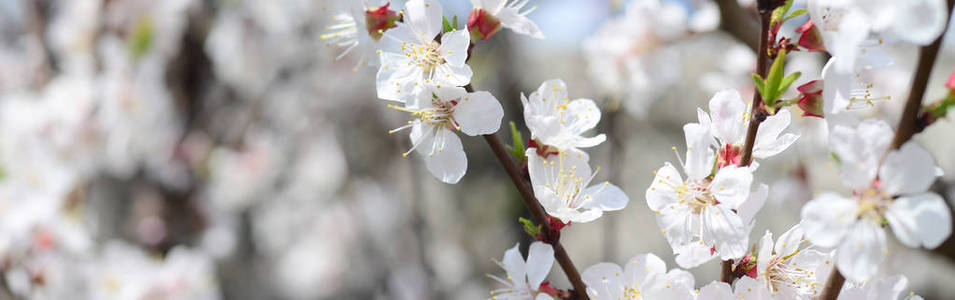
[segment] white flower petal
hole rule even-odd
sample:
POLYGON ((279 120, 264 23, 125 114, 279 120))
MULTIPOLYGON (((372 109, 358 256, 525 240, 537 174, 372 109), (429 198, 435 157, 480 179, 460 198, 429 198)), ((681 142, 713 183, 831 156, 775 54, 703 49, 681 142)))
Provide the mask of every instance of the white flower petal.
POLYGON ((747 200, 737 207, 737 213, 744 224, 748 224, 751 223, 756 214, 762 207, 765 203, 768 197, 769 186, 765 184, 761 184, 756 190, 751 192, 747 200))
POLYGON ((479 91, 474 93, 470 93, 458 100, 457 104, 454 108, 454 119, 458 124, 462 132, 472 136, 490 134, 497 132, 499 130, 503 116, 503 109, 501 105, 495 97, 486 91, 479 91))
POLYGON ((412 26, 419 41, 426 42, 433 40, 442 30, 442 20, 443 14, 441 5, 438 1, 428 0, 410 0, 405 5, 406 9, 405 18, 405 22, 412 26))
POLYGON ((505 8, 500 10, 495 16, 498 17, 501 22, 502 27, 510 29, 516 33, 526 35, 538 39, 544 39, 545 37, 534 22, 525 16, 520 14, 517 9, 511 8, 505 8))
POLYGON ((710 133, 710 128, 701 125, 697 123, 690 123, 683 126, 687 146, 685 168, 688 179, 695 181, 701 180, 706 177, 711 173, 715 158, 714 153, 709 146, 712 142, 712 137, 710 133))
POLYGON ((849 280, 859 282, 867 280, 873 276, 877 272, 879 264, 883 261, 887 250, 884 230, 874 221, 865 219, 861 219, 854 224, 837 250, 837 268, 842 275, 849 280))
POLYGON ((718 170, 710 186, 710 189, 716 199, 723 205, 727 206, 732 209, 736 209, 749 197, 751 184, 753 180, 752 170, 746 167, 726 166, 718 170))
POLYGON ((944 0, 911 0, 907 1, 892 1, 895 6, 895 17, 892 24, 892 32, 897 36, 908 42, 920 45, 927 45, 934 41, 943 31, 948 20, 948 16, 946 4, 944 0))
POLYGON ((510 280, 516 285, 523 286, 527 284, 526 277, 526 267, 525 262, 519 250, 519 244, 516 244, 515 246, 505 251, 505 254, 501 262, 510 280))
POLYGON ((467 52, 470 44, 470 35, 467 29, 462 29, 443 34, 441 40, 441 44, 438 49, 439 53, 444 59, 446 63, 455 66, 461 66, 465 64, 468 56, 467 52))
POLYGON ((734 259, 744 256, 748 248, 748 229, 734 212, 728 207, 722 205, 718 205, 712 208, 708 208, 704 211, 703 215, 705 223, 704 232, 705 237, 712 237, 712 241, 705 241, 714 243, 717 252, 723 260, 734 259))
POLYGON ((747 121, 743 119, 747 107, 746 103, 741 97, 738 91, 731 89, 726 89, 718 92, 710 99, 709 104, 710 113, 713 123, 713 135, 726 144, 741 144, 745 133, 747 121))
POLYGON ((628 196, 618 187, 608 182, 596 184, 585 189, 582 193, 583 197, 589 197, 592 199, 583 206, 585 208, 597 208, 603 211, 613 211, 623 209, 628 204, 629 200, 628 196))
POLYGON ((722 282, 714 281, 700 289, 700 294, 699 292, 697 300, 734 300, 736 299, 733 293, 732 289, 729 284, 722 282))
POLYGON ((951 218, 950 211, 944 200, 936 193, 923 193, 914 195, 904 196, 894 200, 887 209, 886 216, 893 231, 900 242, 910 247, 916 247, 923 246, 929 249, 935 249, 951 235, 951 218))
POLYGON ((753 156, 762 159, 775 155, 785 150, 797 140, 800 135, 791 133, 779 136, 790 124, 791 113, 788 108, 783 108, 774 115, 766 118, 759 126, 756 138, 753 152, 753 156))
POLYGON ((758 300, 771 299, 770 295, 765 286, 761 284, 751 277, 745 276, 734 281, 734 288, 737 298, 743 300, 758 300))
POLYGON ((553 300, 553 298, 549 295, 544 293, 540 293, 536 296, 535 300, 553 300))
POLYGON ((457 66, 446 63, 436 66, 433 79, 436 83, 454 86, 464 86, 470 83, 473 73, 469 65, 466 64, 457 66))
POLYGON ((889 152, 879 172, 879 179, 884 190, 890 195, 902 195, 923 192, 927 190, 935 180, 935 164, 931 154, 915 142, 907 142, 900 149, 889 152))
POLYGON ((646 193, 645 197, 649 208, 653 211, 661 210, 667 205, 677 203, 680 201, 676 192, 673 188, 677 186, 683 185, 683 180, 677 169, 668 162, 664 166, 657 170, 656 175, 646 193))
POLYGON ((856 221, 857 202, 844 198, 834 193, 825 193, 818 196, 803 206, 801 214, 802 218, 802 226, 809 241, 819 246, 827 248, 836 247, 856 221))
POLYGON ((714 258, 719 257, 715 253, 711 251, 711 247, 699 243, 690 243, 679 248, 674 248, 674 252, 676 255, 675 260, 681 268, 689 269, 694 268, 714 258))
POLYGON ((526 265, 526 271, 528 278, 528 283, 532 289, 537 290, 551 270, 554 260, 554 251, 551 245, 539 241, 535 241, 529 247, 526 265))
POLYGON ((565 125, 571 133, 578 134, 578 135, 594 128, 599 122, 601 118, 601 112, 593 100, 587 99, 576 99, 567 104, 567 110, 568 114, 565 114, 563 118, 565 125))
POLYGON ((621 268, 614 263, 599 263, 587 268, 581 275, 581 279, 587 286, 587 293, 594 299, 620 299, 623 295, 623 288, 624 284, 620 275, 622 272, 621 268))
POLYGON ((420 68, 410 68, 406 67, 410 60, 406 57, 397 53, 383 52, 380 57, 380 67, 376 77, 376 86, 378 98, 389 100, 405 102, 409 98, 414 97, 415 93, 414 85, 422 76, 420 68))
POLYGON ((774 250, 778 255, 783 256, 788 256, 794 253, 798 249, 800 244, 801 244, 805 234, 800 224, 796 224, 791 228, 783 234, 779 236, 778 241, 774 246, 774 250))
POLYGON ((442 128, 436 130, 431 127, 417 125, 412 128, 411 138, 413 144, 421 143, 415 150, 422 156, 426 163, 427 169, 436 177, 443 182, 453 184, 458 182, 464 175, 467 169, 467 159, 460 140, 457 135, 450 131, 442 128), (427 133, 431 130, 435 130, 433 134, 427 133))
POLYGON ((626 262, 624 264, 624 282, 632 286, 637 286, 634 284, 644 285, 647 279, 651 276, 659 274, 663 274, 667 271, 666 266, 662 259, 651 253, 639 254, 631 258, 626 262))
POLYGON ((772 258, 773 254, 774 242, 773 243, 772 233, 767 230, 761 239, 758 247, 757 258, 758 277, 761 278, 767 274, 767 270, 770 266, 769 267, 769 263, 772 258))

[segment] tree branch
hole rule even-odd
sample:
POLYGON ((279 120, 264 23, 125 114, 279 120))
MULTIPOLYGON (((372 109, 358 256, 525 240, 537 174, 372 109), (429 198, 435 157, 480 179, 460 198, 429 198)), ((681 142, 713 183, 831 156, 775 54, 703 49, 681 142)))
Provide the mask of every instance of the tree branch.
MULTIPOLYGON (((757 74, 765 79, 768 67, 768 43, 771 12, 773 8, 763 2, 770 2, 766 0, 761 0, 759 13, 760 19, 760 29, 757 56, 757 74)), ((759 125, 765 117, 761 108, 762 99, 760 93, 754 92, 753 100, 751 106, 750 120, 740 163, 741 166, 747 166, 751 163, 756 134, 759 125)), ((723 260, 721 268, 721 281, 731 284, 735 276, 732 266, 733 260, 723 260)), ((723 9, 721 3, 721 12, 723 9)))
POLYGON ((719 8, 720 16, 720 29, 727 32, 738 40, 748 45, 754 51, 758 51, 759 47, 759 41, 754 37, 761 36, 757 32, 759 29, 759 22, 755 21, 752 15, 745 9, 739 5, 737 0, 716 0, 719 8))
MULTIPOLYGON (((530 183, 523 175, 523 174, 496 134, 489 134, 483 136, 494 154, 503 167, 515 186, 518 190, 535 223, 541 226, 545 241, 553 247, 555 258, 561 267, 573 287, 578 299, 589 300, 586 290, 586 286, 582 281, 579 272, 567 253, 559 241, 559 235, 554 234, 546 217, 546 214, 536 197, 530 183)), ((470 84, 464 87, 469 92, 474 92, 470 84)))

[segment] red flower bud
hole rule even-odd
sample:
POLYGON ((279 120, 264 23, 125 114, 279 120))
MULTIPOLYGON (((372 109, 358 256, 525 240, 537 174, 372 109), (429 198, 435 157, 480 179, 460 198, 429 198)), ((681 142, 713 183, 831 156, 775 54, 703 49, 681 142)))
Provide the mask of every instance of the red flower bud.
POLYGON ((484 9, 476 8, 470 14, 467 26, 472 36, 472 39, 476 39, 487 40, 502 29, 500 20, 485 10, 484 9))
POLYGON ((950 89, 955 89, 955 71, 953 71, 948 79, 945 84, 946 87, 950 89))
POLYGON ((380 39, 384 32, 397 26, 396 22, 402 18, 395 11, 387 9, 391 3, 386 3, 385 5, 378 7, 370 7, 365 12, 367 30, 370 36, 376 40, 380 39))
POLYGON ((819 29, 813 24, 811 20, 808 20, 805 24, 795 30, 796 33, 801 34, 800 38, 797 44, 811 51, 817 51, 821 52, 826 51, 823 40, 822 35, 819 29))
POLYGON ((797 104, 798 107, 804 111, 803 116, 809 116, 823 118, 823 99, 822 94, 824 85, 822 80, 812 80, 798 87, 797 90, 801 93, 801 97, 797 104))

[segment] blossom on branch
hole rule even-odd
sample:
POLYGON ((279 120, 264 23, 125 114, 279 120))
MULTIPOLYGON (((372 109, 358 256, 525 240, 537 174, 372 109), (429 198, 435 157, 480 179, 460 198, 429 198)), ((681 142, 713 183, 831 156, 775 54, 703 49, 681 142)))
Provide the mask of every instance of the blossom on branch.
POLYGON ((593 137, 582 137, 583 133, 594 128, 600 120, 602 114, 592 99, 569 99, 566 85, 561 79, 552 79, 544 82, 529 98, 522 94, 521 99, 523 104, 525 121, 533 139, 538 143, 539 148, 544 147, 548 150, 569 151, 590 147, 598 145, 606 140, 604 133, 593 137), (557 149, 548 149, 552 147, 557 149))
POLYGON ((528 171, 535 195, 547 213, 566 222, 574 222, 583 223, 592 221, 602 216, 604 211, 613 211, 623 209, 629 201, 627 195, 618 187, 607 181, 590 185, 600 169, 593 173, 588 163, 589 158, 587 154, 581 151, 563 151, 547 157, 538 156, 536 148, 530 148, 525 151, 528 158, 528 171))
POLYGON ((413 119, 404 125, 388 132, 393 133, 410 127, 412 148, 402 155, 406 156, 415 150, 424 158, 429 171, 443 182, 450 183, 457 183, 465 173, 467 168, 467 160, 460 139, 453 131, 459 131, 471 136, 495 133, 499 129, 503 115, 503 110, 497 99, 489 93, 484 91, 469 93, 464 89, 459 87, 426 85, 424 89, 406 103, 404 107, 388 105, 392 108, 409 113, 413 119))
POLYGON ((522 12, 521 10, 527 5, 529 0, 471 0, 474 7, 469 17, 467 26, 472 36, 476 39, 487 40, 502 28, 508 28, 516 33, 529 36, 538 39, 544 39, 544 36, 535 23, 528 18, 526 16, 537 8, 537 4, 522 12))
POLYGON ((501 261, 495 261, 506 273, 506 280, 493 275, 486 275, 490 278, 506 286, 505 288, 495 289, 490 292, 492 299, 513 300, 549 300, 554 298, 545 291, 550 287, 544 280, 552 267, 554 260, 554 251, 551 245, 541 242, 533 242, 529 247, 526 261, 522 258, 517 245, 506 251, 501 261))
POLYGON ((809 241, 822 247, 837 247, 836 260, 839 271, 848 279, 855 281, 867 280, 877 272, 879 264, 884 260, 887 250, 884 226, 891 227, 898 240, 906 246, 932 249, 939 246, 951 234, 951 218, 948 207, 940 195, 927 191, 935 178, 935 164, 930 154, 915 142, 908 142, 899 149, 886 152, 891 142, 893 134, 890 126, 882 121, 868 120, 861 123, 855 128, 837 125, 831 134, 830 146, 841 164, 843 183, 854 191, 852 196, 847 198, 835 193, 824 193, 807 203, 802 210, 803 225, 809 241))
POLYGON ((441 35, 439 43, 435 38, 442 33, 442 7, 434 0, 411 0, 406 4, 407 10, 404 16, 404 21, 395 28, 384 32, 381 44, 380 61, 381 65, 376 77, 377 96, 382 99, 404 102, 416 95, 424 85, 431 84, 439 86, 464 86, 469 84, 473 74, 471 69, 466 63, 470 41, 467 30, 454 30, 441 35))
POLYGON ((583 281, 587 286, 586 294, 593 300, 642 299, 683 299, 687 300, 694 299, 693 289, 695 282, 693 275, 683 270, 677 269, 667 271, 665 262, 652 253, 635 255, 623 264, 623 268, 615 264, 605 262, 596 264, 586 269, 581 276, 583 281))

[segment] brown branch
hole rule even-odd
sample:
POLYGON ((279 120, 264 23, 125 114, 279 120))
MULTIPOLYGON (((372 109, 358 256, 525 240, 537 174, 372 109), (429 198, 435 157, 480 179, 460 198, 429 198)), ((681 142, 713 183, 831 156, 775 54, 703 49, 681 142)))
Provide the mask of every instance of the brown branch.
POLYGON ((834 265, 833 269, 830 273, 830 275, 820 295, 816 300, 836 300, 845 282, 845 279, 837 269, 834 265))
MULTIPOLYGON (((768 3, 773 1, 761 0, 759 12, 760 20, 760 28, 758 48, 756 55, 757 59, 757 74, 765 79, 768 67, 768 49, 770 25, 770 19, 773 6, 768 3)), ((752 153, 755 143, 756 134, 759 125, 766 116, 761 107, 762 99, 760 93, 755 92, 753 98, 751 109, 750 120, 740 163, 741 166, 748 166, 752 160, 752 153)), ((721 281, 731 284, 735 277, 732 260, 723 260, 721 267, 721 281)))
MULTIPOLYGON (((948 23, 946 23, 946 30, 932 43, 926 46, 920 48, 919 57, 917 65, 907 101, 892 142, 891 149, 897 149, 906 142, 911 139, 916 132, 918 116, 925 90, 941 45, 942 39, 948 27, 948 23)), ((837 268, 833 267, 830 277, 825 286, 822 293, 818 299, 825 300, 836 300, 846 279, 840 274, 837 268)), ((955 0, 947 0, 947 10, 951 12, 955 0)))
MULTIPOLYGON (((919 112, 922 106, 922 100, 944 36, 944 30, 943 33, 932 43, 926 46, 920 48, 917 66, 904 110, 899 122, 892 144, 892 149, 898 149, 916 133, 919 112)), ((948 11, 952 11, 953 0, 947 1, 948 11)), ((946 31, 949 25, 946 22, 946 31)))
POLYGON ((759 22, 755 21, 752 14, 738 4, 738 0, 716 0, 719 8, 720 16, 720 28, 748 46, 754 51, 758 51, 759 47, 759 40, 754 37, 761 35, 757 32, 759 29, 759 22))
MULTIPOLYGON (((553 246, 555 258, 563 270, 574 289, 578 299, 589 300, 586 290, 586 286, 581 279, 580 274, 567 253, 559 241, 559 235, 552 231, 549 222, 547 222, 546 214, 536 197, 532 187, 510 155, 496 134, 489 134, 483 136, 497 159, 502 165, 520 194, 522 199, 530 212, 534 222, 542 226, 542 232, 545 242, 553 246)), ((474 91, 470 84, 464 87, 469 93, 474 91)))

